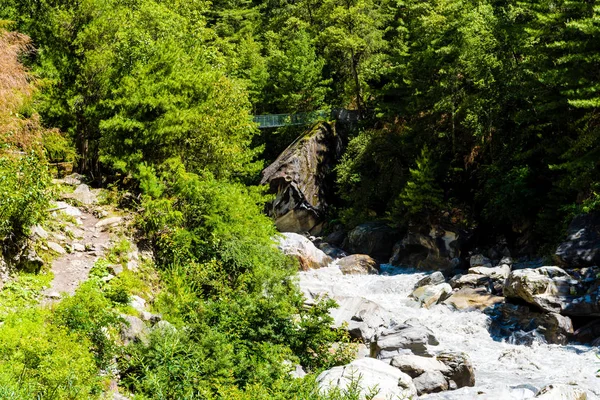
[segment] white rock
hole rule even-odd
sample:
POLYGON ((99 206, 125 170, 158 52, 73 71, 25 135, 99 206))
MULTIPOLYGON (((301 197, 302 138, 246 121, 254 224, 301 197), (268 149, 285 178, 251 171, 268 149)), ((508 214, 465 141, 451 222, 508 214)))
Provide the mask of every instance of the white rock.
POLYGON ((60 211, 70 216, 74 217, 78 217, 82 215, 82 212, 77 208, 68 204, 68 203, 60 201, 61 202, 56 202, 55 207, 59 209, 59 211, 60 211))
POLYGON ((58 244, 54 242, 48 242, 47 244, 50 249, 56 253, 61 254, 66 254, 66 250, 61 246, 58 244))
POLYGON ((36 225, 31 228, 31 237, 34 238, 38 238, 47 239, 49 235, 47 231, 39 225, 36 225))
POLYGON ((386 363, 372 358, 362 358, 344 366, 335 367, 320 374, 317 378, 318 385, 321 393, 326 393, 330 390, 336 387, 342 390, 346 389, 353 380, 359 379, 359 383, 361 394, 363 399, 370 389, 376 387, 378 391, 376 399, 397 398, 416 398, 417 392, 411 378, 398 369, 393 367, 386 363))
POLYGON ((117 217, 112 217, 103 219, 99 221, 95 224, 95 228, 101 228, 118 224, 122 221, 122 217, 115 216, 117 217))
POLYGON ((285 254, 295 257, 299 261, 301 270, 317 269, 325 267, 334 260, 325 254, 322 250, 318 249, 309 239, 299 234, 293 233, 282 233, 280 238, 278 238, 279 243, 278 248, 285 254))
POLYGON ((563 384, 551 384, 541 389, 535 398, 539 399, 550 400, 587 400, 588 397, 585 391, 574 386, 563 384))
POLYGON ((451 295, 452 291, 452 287, 447 283, 440 283, 442 284, 434 285, 422 286, 416 289, 412 292, 411 296, 419 302, 423 307, 428 308, 443 301, 451 295))

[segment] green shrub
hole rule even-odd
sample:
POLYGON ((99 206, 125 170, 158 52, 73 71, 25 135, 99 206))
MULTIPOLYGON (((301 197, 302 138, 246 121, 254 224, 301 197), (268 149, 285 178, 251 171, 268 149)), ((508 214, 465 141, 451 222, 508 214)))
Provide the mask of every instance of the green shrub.
POLYGON ((93 398, 99 387, 94 357, 88 349, 91 345, 87 338, 70 331, 65 327, 52 324, 48 313, 40 310, 30 310, 11 315, 0 329, 0 397, 18 399, 70 399, 93 398))
POLYGON ((53 322, 83 336, 91 343, 90 347, 95 357, 96 362, 101 369, 108 366, 116 352, 115 335, 122 320, 113 308, 111 301, 103 294, 95 280, 91 280, 81 285, 73 296, 65 298, 57 305, 53 317, 53 322))
POLYGON ((16 155, 12 153, 0 153, 0 240, 12 234, 18 237, 24 235, 29 227, 37 223, 45 217, 45 212, 48 207, 49 197, 48 188, 50 179, 45 162, 34 153, 23 155, 16 155))

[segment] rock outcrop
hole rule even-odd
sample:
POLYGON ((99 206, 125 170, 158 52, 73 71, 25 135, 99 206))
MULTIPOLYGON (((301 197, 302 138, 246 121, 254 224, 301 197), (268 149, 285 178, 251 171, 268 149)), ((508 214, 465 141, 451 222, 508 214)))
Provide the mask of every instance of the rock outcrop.
POLYGON ((565 265, 572 267, 582 267, 596 265, 600 265, 600 213, 581 214, 574 218, 567 229, 567 239, 559 245, 555 254, 565 265))
POLYGON ((309 131, 297 139, 269 166, 262 173, 261 184, 269 184, 270 192, 276 195, 275 199, 268 207, 268 214, 274 218, 277 228, 283 232, 305 233, 318 234, 322 230, 323 214, 329 203, 329 194, 333 192, 331 172, 342 151, 342 142, 334 127, 326 123, 319 123, 309 131))

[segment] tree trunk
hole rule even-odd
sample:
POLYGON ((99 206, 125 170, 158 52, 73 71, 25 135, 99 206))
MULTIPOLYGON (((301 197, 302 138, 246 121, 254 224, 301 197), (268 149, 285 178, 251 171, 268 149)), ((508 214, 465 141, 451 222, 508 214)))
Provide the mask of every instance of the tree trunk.
POLYGON ((354 79, 355 85, 356 97, 358 116, 360 120, 362 117, 362 111, 361 88, 358 73, 358 66, 359 62, 358 59, 358 55, 355 54, 354 50, 351 50, 351 64, 352 74, 354 79))

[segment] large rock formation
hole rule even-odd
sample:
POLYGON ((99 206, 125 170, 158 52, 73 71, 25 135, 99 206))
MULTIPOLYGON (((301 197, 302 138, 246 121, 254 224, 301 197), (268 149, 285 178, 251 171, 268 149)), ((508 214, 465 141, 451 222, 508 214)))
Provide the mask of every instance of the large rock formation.
POLYGON ((270 192, 275 194, 276 198, 269 206, 268 212, 274 218, 277 228, 283 232, 287 232, 319 234, 322 228, 323 213, 328 204, 328 197, 332 192, 331 172, 342 151, 342 142, 334 127, 326 123, 319 123, 309 131, 297 139, 269 166, 263 171, 261 184, 269 184, 270 192))
POLYGON ((573 219, 568 228, 567 233, 567 238, 564 242, 560 244, 556 251, 556 255, 566 265, 572 267, 580 267, 600 264, 600 213, 591 213, 577 216, 573 219))

